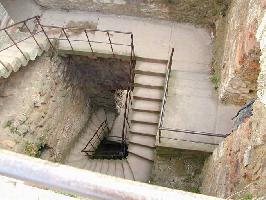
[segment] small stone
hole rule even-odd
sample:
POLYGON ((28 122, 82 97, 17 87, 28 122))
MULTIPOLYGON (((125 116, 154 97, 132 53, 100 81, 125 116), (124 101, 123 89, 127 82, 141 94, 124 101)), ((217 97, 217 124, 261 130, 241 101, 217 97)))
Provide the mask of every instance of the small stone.
POLYGON ((18 126, 17 128, 17 132, 19 135, 23 135, 23 136, 27 134, 29 130, 28 126, 23 124, 23 125, 18 126))
POLYGON ((243 163, 245 167, 249 165, 250 163, 250 157, 251 151, 251 147, 249 146, 245 152, 244 154, 243 163))
POLYGON ((34 101, 34 107, 40 107, 41 105, 41 103, 37 101, 34 101))

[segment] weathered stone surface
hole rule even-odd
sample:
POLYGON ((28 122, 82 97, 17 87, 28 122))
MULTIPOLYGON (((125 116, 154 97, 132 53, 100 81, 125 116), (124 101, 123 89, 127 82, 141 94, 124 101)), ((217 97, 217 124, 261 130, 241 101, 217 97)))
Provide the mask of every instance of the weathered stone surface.
POLYGON ((51 8, 71 10, 95 11, 105 13, 110 13, 120 15, 128 15, 135 16, 150 17, 154 18, 161 19, 173 20, 179 22, 191 23, 203 25, 211 27, 219 15, 223 15, 227 8, 229 0, 219 1, 221 0, 200 0, 202 1, 194 0, 147 0, 129 0, 131 1, 123 0, 67 0, 63 1, 53 0, 36 0, 37 3, 42 6, 47 8, 51 8))
POLYGON ((215 150, 213 155, 206 162, 204 168, 204 177, 202 187, 202 193, 222 197, 238 199, 247 195, 252 195, 254 199, 266 199, 266 117, 265 119, 266 112, 265 97, 264 93, 265 87, 265 79, 263 79, 265 72, 265 49, 263 45, 266 37, 266 15, 265 15, 257 33, 257 37, 261 44, 260 44, 262 52, 261 61, 261 70, 258 82, 259 87, 258 96, 259 97, 255 102, 253 106, 253 116, 245 119, 241 125, 231 135, 227 137, 225 141, 215 150), (221 156, 216 156, 220 150, 224 152, 221 156), (227 178, 222 180, 221 176, 227 178))
POLYGON ((216 43, 216 48, 214 52, 214 57, 213 66, 217 74, 220 74, 221 78, 219 93, 219 97, 224 101, 239 104, 243 104, 250 99, 256 97, 257 85, 257 80, 260 69, 259 56, 260 58, 260 50, 258 42, 256 40, 256 32, 262 17, 265 10, 265 2, 260 0, 233 0, 231 4, 228 16, 222 19, 223 23, 217 23, 217 31, 224 29, 221 33, 217 33, 216 43))

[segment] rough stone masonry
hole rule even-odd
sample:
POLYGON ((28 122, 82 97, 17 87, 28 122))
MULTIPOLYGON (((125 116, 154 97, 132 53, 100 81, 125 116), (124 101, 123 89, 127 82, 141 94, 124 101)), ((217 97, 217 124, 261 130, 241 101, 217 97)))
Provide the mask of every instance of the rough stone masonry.
POLYGON ((205 194, 221 197, 238 199, 248 197, 246 196, 251 196, 255 199, 266 199, 266 117, 266 92, 265 94, 266 81, 265 77, 266 73, 266 13, 264 18, 259 21, 260 25, 257 32, 257 38, 260 43, 260 46, 262 54, 260 58, 260 66, 261 70, 258 81, 258 98, 253 106, 253 117, 246 117, 241 125, 233 132, 226 139, 213 153, 213 154, 205 163, 203 174, 204 178, 201 191, 205 194))

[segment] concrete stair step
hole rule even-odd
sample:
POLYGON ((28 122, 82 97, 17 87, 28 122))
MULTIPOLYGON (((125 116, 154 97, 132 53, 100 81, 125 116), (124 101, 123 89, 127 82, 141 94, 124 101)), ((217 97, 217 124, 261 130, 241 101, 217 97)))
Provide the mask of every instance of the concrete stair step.
POLYGON ((111 130, 114 124, 114 122, 116 118, 116 114, 112 112, 106 112, 106 116, 109 129, 111 130))
POLYGON ((8 69, 3 65, 0 63, 0 77, 4 77, 5 78, 9 77, 9 75, 10 75, 12 71, 8 69))
POLYGON ((139 145, 135 144, 130 144, 128 148, 129 155, 131 153, 142 158, 152 161, 154 160, 154 149, 152 148, 139 145))
POLYGON ((135 69, 135 73, 137 74, 141 74, 152 75, 163 76, 164 78, 166 71, 166 64, 164 63, 157 63, 142 61, 137 61, 136 64, 135 69))
POLYGON ((116 177, 125 178, 124 173, 122 161, 118 160, 116 160, 116 177))
POLYGON ((93 163, 90 165, 90 171, 95 171, 95 170, 97 166, 97 160, 88 160, 93 163))
POLYGON ((147 136, 134 134, 130 134, 129 137, 129 142, 133 144, 142 145, 140 146, 145 146, 153 148, 155 147, 156 140, 155 136, 147 136))
POLYGON ((134 176, 132 171, 127 161, 128 160, 123 160, 122 165, 123 165, 124 173, 124 177, 127 179, 135 181, 134 180, 134 176))
POLYGON ((158 126, 153 124, 145 124, 136 122, 132 122, 131 125, 130 132, 134 134, 148 135, 155 136, 156 136, 158 128, 158 126))
POLYGON ((100 160, 96 160, 97 163, 95 168, 94 171, 95 172, 96 172, 100 173, 102 169, 103 164, 103 160, 99 159, 100 160))
POLYGON ((116 172, 116 161, 114 160, 109 160, 109 166, 107 172, 107 174, 111 176, 115 176, 116 172))
POLYGON ((16 71, 15 72, 19 70, 19 69, 22 65, 22 64, 19 58, 15 57, 16 56, 11 57, 11 56, 0 55, 0 60, 4 67, 5 67, 7 73, 8 71, 9 73, 9 75, 12 71, 16 71))
POLYGON ((88 162, 88 158, 84 156, 77 156, 73 157, 69 157, 69 158, 66 163, 67 164, 72 166, 75 167, 83 169, 87 163, 88 162))
POLYGON ((173 148, 183 149, 190 150, 200 151, 207 152, 213 152, 216 147, 218 147, 218 145, 214 145, 199 143, 195 143, 187 141, 182 141, 170 139, 162 138, 160 139, 160 143, 157 143, 157 146, 173 148))
POLYGON ((134 175, 135 180, 137 181, 146 182, 149 180, 153 164, 154 163, 150 161, 135 155, 131 154, 127 157, 127 159, 129 164, 132 171, 134 175))
POLYGON ((89 159, 88 160, 83 169, 91 171, 91 167, 93 166, 93 160, 89 159))
POLYGON ((148 75, 140 74, 136 74, 135 77, 134 84, 135 86, 139 86, 147 88, 156 88, 163 89, 164 87, 164 79, 165 81, 164 77, 148 75))
MULTIPOLYGON (((43 51, 47 51, 49 49, 49 45, 50 45, 47 39, 44 34, 45 33, 40 32, 42 33, 39 33, 35 35, 34 36, 36 40, 40 46, 43 51)), ((33 43, 37 45, 38 46, 34 39, 33 38, 29 38, 23 42, 28 43, 33 43)))
POLYGON ((133 102, 133 109, 135 110, 151 112, 160 112, 161 108, 161 102, 148 100, 135 99, 133 102))
POLYGON ((38 55, 39 57, 42 53, 44 51, 40 49, 36 43, 32 43, 22 42, 18 44, 19 48, 21 49, 23 53, 27 55, 30 60, 35 60, 38 55))
POLYGON ((152 124, 158 124, 159 120, 159 115, 160 114, 147 112, 133 111, 131 117, 131 121, 136 122, 152 124))
POLYGON ((139 87, 135 87, 133 93, 134 100, 136 99, 149 100, 153 100, 161 102, 163 95, 163 90, 161 89, 155 89, 139 87))
POLYGON ((106 174, 107 174, 107 173, 109 166, 109 160, 104 160, 101 171, 101 173, 106 174))

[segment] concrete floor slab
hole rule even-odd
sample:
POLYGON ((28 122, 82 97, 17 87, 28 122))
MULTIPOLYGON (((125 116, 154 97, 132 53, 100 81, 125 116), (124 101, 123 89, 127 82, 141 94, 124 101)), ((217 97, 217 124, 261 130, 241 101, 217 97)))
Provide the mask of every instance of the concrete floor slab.
POLYGON ((215 132, 216 115, 217 109, 217 101, 209 98, 200 98, 196 96, 180 95, 169 96, 167 100, 166 108, 163 126, 164 127, 176 129, 184 129, 198 131, 215 132))

